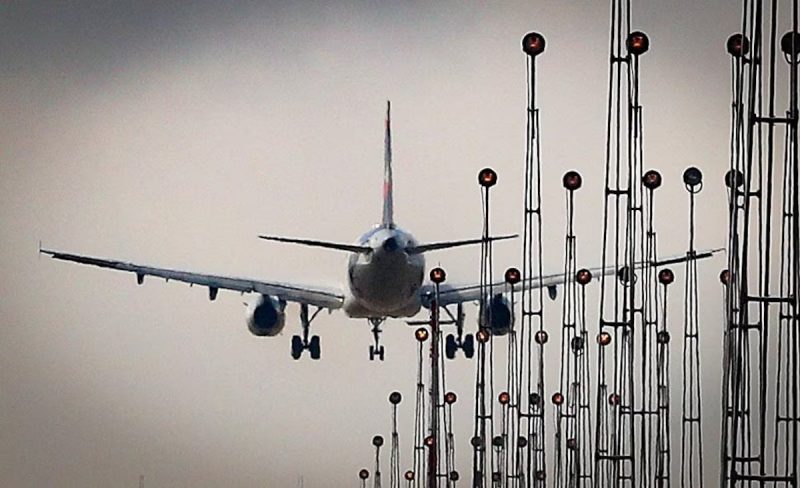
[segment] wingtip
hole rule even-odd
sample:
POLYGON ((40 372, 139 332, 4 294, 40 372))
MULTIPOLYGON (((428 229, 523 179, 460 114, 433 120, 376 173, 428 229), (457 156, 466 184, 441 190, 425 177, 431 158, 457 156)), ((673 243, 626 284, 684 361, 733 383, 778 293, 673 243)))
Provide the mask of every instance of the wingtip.
POLYGON ((698 251, 698 254, 704 255, 706 257, 712 257, 717 254, 722 253, 726 253, 728 249, 724 248, 713 248, 711 249, 704 250, 702 251, 698 251))
POLYGON ((38 243, 38 247, 37 256, 41 256, 42 254, 52 256, 55 254, 55 251, 47 249, 42 247, 42 243, 41 239, 38 243))
POLYGON ((276 242, 280 242, 283 240, 275 236, 259 234, 257 237, 259 239, 276 242))
POLYGON ((259 234, 257 237, 264 240, 270 241, 281 242, 285 242, 290 239, 282 237, 270 235, 259 234))

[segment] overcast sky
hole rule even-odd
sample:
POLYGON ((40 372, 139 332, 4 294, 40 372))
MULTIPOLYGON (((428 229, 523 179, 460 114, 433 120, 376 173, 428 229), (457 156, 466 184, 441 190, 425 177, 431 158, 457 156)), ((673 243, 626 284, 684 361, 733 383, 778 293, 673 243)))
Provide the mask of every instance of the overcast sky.
MULTIPOLYGON (((52 248, 188 270, 334 286, 345 278, 345 255, 257 240, 260 233, 350 242, 380 219, 384 103, 393 100, 396 221, 423 241, 478 237, 481 227, 477 170, 492 165, 500 174, 493 200, 492 228, 500 233, 520 232, 525 135, 525 62, 519 39, 531 29, 545 34, 548 48, 539 61, 546 272, 562 270, 564 222, 563 172, 576 168, 585 178, 576 200, 579 264, 599 264, 608 43, 608 2, 551 0, 496 4, 454 2, 270 3, 236 2, 13 2, 0 7, 0 483, 4 486, 136 486, 142 473, 148 486, 294 486, 302 474, 307 487, 355 486, 357 469, 371 465, 371 436, 389 431, 388 393, 403 392, 403 470, 408 466, 416 355, 411 329, 396 319, 385 324, 386 362, 368 361, 369 326, 338 313, 319 316, 312 329, 322 337, 322 361, 293 361, 289 355, 291 335, 299 332, 296 306, 289 306, 285 334, 275 338, 253 337, 246 329, 242 296, 225 291, 211 304, 204 289, 150 279, 139 288, 133 275, 37 258, 38 240, 52 248)), ((688 198, 679 177, 688 165, 704 170, 707 183, 699 197, 698 246, 719 247, 725 244, 725 194, 721 181, 728 164, 729 60, 723 44, 740 23, 740 6, 731 1, 635 1, 633 26, 650 34, 652 48, 641 60, 646 165, 665 175, 656 210, 659 250, 666 255, 685 252, 688 198)), ((722 293, 717 279, 724 257, 700 264, 702 361, 708 482, 716 475, 721 354, 722 293)), ((461 358, 448 369, 449 386, 464 400, 457 410, 458 469, 467 477, 474 363, 461 358)), ((431 253, 427 262, 444 266, 452 283, 478 280, 479 249, 431 253)), ((497 243, 495 270, 519 264, 521 242, 497 243)), ((558 345, 550 341, 547 395, 556 390, 558 345)), ((547 302, 547 328, 557 338, 560 302, 547 302)), ((673 385, 680 385, 679 342, 674 342, 673 385)), ((673 307, 671 329, 679 334, 682 309, 673 307)), ((680 287, 674 287, 671 303, 680 302, 680 287)))

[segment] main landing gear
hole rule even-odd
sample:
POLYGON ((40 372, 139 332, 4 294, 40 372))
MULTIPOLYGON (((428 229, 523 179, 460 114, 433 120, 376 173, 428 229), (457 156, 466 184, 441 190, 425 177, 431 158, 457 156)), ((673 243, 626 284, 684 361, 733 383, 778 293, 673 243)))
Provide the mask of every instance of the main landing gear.
POLYGON ((445 354, 448 359, 454 359, 459 348, 463 350, 465 357, 469 359, 474 356, 475 349, 474 336, 471 334, 464 335, 464 318, 463 305, 459 302, 455 315, 446 307, 441 307, 451 319, 446 321, 440 321, 440 324, 447 323, 452 323, 456 325, 457 331, 456 335, 448 334, 445 340, 445 354))
MULTIPOLYGON (((464 334, 464 321, 465 315, 463 311, 463 305, 460 303, 456 305, 456 312, 454 315, 446 305, 440 308, 447 314, 448 319, 442 319, 440 315, 439 325, 456 324, 456 335, 448 334, 445 339, 445 356, 449 359, 454 359, 459 349, 463 351, 466 358, 470 359, 474 356, 475 350, 475 339, 473 334, 464 334)), ((408 321, 407 324, 413 326, 427 326, 431 324, 428 319, 423 321, 408 321)))
POLYGON ((382 362, 384 359, 384 355, 385 351, 384 346, 380 344, 381 325, 385 320, 385 318, 369 318, 368 320, 372 327, 372 331, 374 342, 374 344, 370 346, 369 350, 370 360, 374 362, 376 355, 382 362))
POLYGON ((312 360, 317 360, 320 358, 320 338, 316 334, 309 339, 309 335, 311 323, 323 308, 318 307, 309 318, 308 304, 301 304, 300 315, 302 330, 302 336, 296 335, 292 335, 291 350, 292 359, 298 360, 302 355, 303 350, 308 349, 312 360))

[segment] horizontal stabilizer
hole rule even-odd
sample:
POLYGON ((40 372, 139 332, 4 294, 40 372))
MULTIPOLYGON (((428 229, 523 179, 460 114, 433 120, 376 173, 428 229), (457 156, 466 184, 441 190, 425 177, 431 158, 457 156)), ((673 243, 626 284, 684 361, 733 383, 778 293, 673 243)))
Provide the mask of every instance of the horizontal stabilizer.
POLYGON ((319 247, 355 253, 363 253, 370 252, 372 248, 365 246, 355 245, 313 240, 288 238, 273 236, 259 235, 258 237, 265 240, 286 243, 299 244, 312 247, 319 247))
MULTIPOLYGON (((405 250, 409 254, 419 254, 431 251, 463 246, 478 244, 482 243, 484 239, 478 238, 474 239, 455 241, 449 241, 433 243, 423 244, 414 247, 410 247, 405 250)), ((488 237, 486 240, 490 242, 509 239, 518 237, 516 234, 512 235, 488 237)))

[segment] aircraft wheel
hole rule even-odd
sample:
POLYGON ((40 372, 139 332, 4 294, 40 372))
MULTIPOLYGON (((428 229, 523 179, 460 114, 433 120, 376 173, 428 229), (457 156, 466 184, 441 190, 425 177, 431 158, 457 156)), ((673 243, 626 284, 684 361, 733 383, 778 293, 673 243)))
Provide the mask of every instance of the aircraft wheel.
POLYGON ((310 341, 309 347, 310 355, 313 360, 319 360, 321 352, 320 349, 320 340, 319 336, 313 335, 310 341))
POLYGON ((292 336, 291 349, 291 354, 293 359, 297 360, 301 357, 303 349, 303 345, 301 337, 297 335, 292 336))
POLYGON ((458 345, 456 342, 455 337, 451 334, 446 335, 445 348, 445 354, 447 358, 451 360, 455 358, 458 345))
POLYGON ((385 349, 384 351, 384 346, 381 345, 378 349, 377 354, 379 357, 380 361, 383 361, 384 359, 384 355, 385 349))
POLYGON ((471 359, 474 355, 475 350, 474 341, 474 336, 468 333, 464 338, 462 346, 464 353, 466 358, 471 359))

